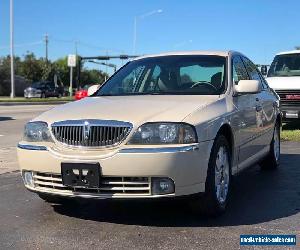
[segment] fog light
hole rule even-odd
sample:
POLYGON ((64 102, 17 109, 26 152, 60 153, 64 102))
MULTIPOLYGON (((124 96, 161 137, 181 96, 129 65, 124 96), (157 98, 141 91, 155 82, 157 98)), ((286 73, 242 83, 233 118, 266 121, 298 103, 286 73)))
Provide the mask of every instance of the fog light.
POLYGON ((152 193, 153 195, 166 194, 174 193, 175 191, 174 181, 169 178, 152 178, 152 193))
POLYGON ((33 173, 29 171, 25 171, 24 173, 23 171, 23 177, 24 183, 26 186, 30 186, 32 187, 34 186, 33 177, 33 173))

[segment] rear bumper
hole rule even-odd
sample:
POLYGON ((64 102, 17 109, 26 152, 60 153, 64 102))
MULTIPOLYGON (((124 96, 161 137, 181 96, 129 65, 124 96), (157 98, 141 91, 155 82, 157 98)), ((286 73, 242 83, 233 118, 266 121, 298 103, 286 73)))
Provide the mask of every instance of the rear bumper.
MULTIPOLYGON (((47 147, 42 150, 23 149, 24 147, 18 147, 18 158, 20 167, 22 171, 26 170, 31 171, 39 175, 45 175, 48 179, 49 184, 43 185, 34 185, 33 187, 25 186, 30 190, 34 192, 50 194, 71 197, 99 199, 116 198, 153 198, 182 196, 204 192, 209 156, 213 141, 206 141, 190 147, 178 147, 154 149, 138 149, 128 148, 119 150, 109 155, 91 156, 74 155, 70 156, 65 153, 61 153, 47 147), (112 180, 112 182, 120 182, 125 181, 131 178, 145 178, 142 180, 147 180, 149 189, 144 192, 140 191, 133 193, 127 192, 125 188, 115 192, 108 192, 100 190, 73 190, 62 185, 61 176, 61 162, 80 163, 92 163, 99 162, 101 169, 102 176, 104 180, 112 180), (156 177, 166 177, 172 179, 175 184, 175 192, 171 194, 157 195, 152 195, 151 184, 151 179, 156 177), (54 177, 56 185, 51 186, 54 177), (57 189, 57 183, 60 184, 57 189)), ((134 183, 129 184, 134 186, 134 183)), ((112 186, 113 190, 116 187, 112 186)))

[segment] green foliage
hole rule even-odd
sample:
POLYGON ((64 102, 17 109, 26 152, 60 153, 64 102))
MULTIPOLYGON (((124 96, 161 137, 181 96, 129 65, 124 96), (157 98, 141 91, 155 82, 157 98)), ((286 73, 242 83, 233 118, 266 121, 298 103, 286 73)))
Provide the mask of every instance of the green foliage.
POLYGON ((33 53, 28 53, 30 54, 26 54, 22 62, 20 62, 20 65, 16 65, 17 72, 16 73, 16 74, 20 73, 19 74, 27 79, 32 82, 41 80, 43 77, 43 70, 45 62, 43 59, 37 59, 33 53))
MULTIPOLYGON (((23 58, 15 57, 15 75, 23 77, 30 82, 45 80, 53 81, 56 74, 59 82, 65 86, 69 86, 70 82, 70 69, 67 65, 67 57, 60 58, 53 62, 49 61, 47 62, 42 58, 38 58, 32 53, 27 53, 23 58)), ((0 57, 0 95, 7 95, 10 90, 10 56, 0 57)), ((81 80, 80 85, 83 86, 86 84, 92 84, 103 83, 108 76, 107 74, 101 71, 93 69, 81 68, 81 80)), ((74 81, 73 86, 76 86, 75 82, 77 71, 75 68, 73 72, 73 77, 74 81)))
POLYGON ((64 86, 68 86, 69 85, 70 77, 70 70, 67 64, 67 57, 63 57, 65 58, 60 58, 56 60, 56 61, 52 63, 52 70, 50 76, 51 74, 52 80, 55 74, 58 76, 59 80, 64 86))
POLYGON ((87 84, 102 84, 105 80, 105 76, 108 77, 104 72, 96 70, 96 69, 89 70, 87 69, 83 69, 81 73, 81 86, 83 86, 87 84))

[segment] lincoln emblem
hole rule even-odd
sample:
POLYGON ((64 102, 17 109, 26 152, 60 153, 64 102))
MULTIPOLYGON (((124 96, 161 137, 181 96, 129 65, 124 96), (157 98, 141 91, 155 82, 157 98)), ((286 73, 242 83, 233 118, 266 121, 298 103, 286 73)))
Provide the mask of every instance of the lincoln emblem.
POLYGON ((86 140, 90 139, 89 138, 90 132, 90 125, 88 121, 85 121, 84 124, 83 133, 85 141, 86 140))

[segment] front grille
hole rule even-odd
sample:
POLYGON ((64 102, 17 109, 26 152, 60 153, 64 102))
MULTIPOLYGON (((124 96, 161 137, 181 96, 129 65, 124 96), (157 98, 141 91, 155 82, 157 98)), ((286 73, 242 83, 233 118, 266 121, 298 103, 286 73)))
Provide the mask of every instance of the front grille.
POLYGON ((300 90, 276 90, 276 92, 280 97, 280 104, 283 106, 295 106, 299 105, 300 107, 300 90))
POLYGON ((112 177, 106 176, 101 178, 100 187, 98 188, 76 188, 64 186, 62 182, 62 178, 60 174, 44 173, 39 172, 35 172, 33 176, 35 189, 40 191, 74 195, 78 194, 82 194, 98 196, 128 196, 147 195, 151 195, 151 182, 150 177, 112 177))
POLYGON ((125 122, 116 121, 98 120, 72 120, 68 121, 57 122, 52 124, 52 132, 56 140, 64 144, 75 146, 96 147, 117 145, 125 139, 131 130, 132 124, 125 122))

